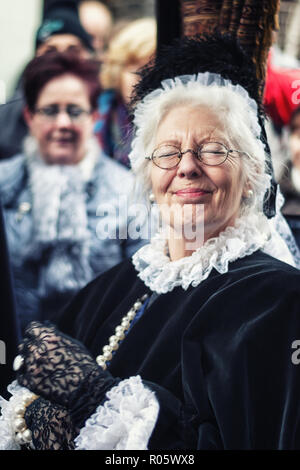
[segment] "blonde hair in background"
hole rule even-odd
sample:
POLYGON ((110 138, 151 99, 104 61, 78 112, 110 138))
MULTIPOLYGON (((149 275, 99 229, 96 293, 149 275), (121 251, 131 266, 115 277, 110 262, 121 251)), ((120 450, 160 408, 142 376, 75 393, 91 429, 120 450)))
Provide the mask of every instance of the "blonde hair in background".
POLYGON ((100 74, 100 81, 103 89, 119 89, 121 72, 124 67, 128 65, 140 62, 148 58, 156 52, 156 21, 152 18, 143 18, 129 23, 120 30, 111 40, 100 74))

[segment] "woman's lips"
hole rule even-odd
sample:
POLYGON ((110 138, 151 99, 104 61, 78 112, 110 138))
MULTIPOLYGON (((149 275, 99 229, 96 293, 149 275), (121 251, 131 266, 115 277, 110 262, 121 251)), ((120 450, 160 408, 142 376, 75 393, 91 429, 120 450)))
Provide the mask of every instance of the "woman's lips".
POLYGON ((70 140, 66 140, 64 139, 62 140, 57 140, 53 142, 56 146, 64 148, 65 147, 69 147, 74 145, 74 141, 70 140))
POLYGON ((66 135, 56 136, 51 138, 52 143, 54 143, 58 145, 64 145, 73 144, 76 140, 76 136, 74 135, 68 134, 70 135, 66 135))
POLYGON ((196 188, 188 188, 180 190, 179 190, 175 192, 176 195, 180 197, 187 198, 198 198, 202 196, 204 196, 211 193, 211 191, 207 191, 202 189, 196 188))

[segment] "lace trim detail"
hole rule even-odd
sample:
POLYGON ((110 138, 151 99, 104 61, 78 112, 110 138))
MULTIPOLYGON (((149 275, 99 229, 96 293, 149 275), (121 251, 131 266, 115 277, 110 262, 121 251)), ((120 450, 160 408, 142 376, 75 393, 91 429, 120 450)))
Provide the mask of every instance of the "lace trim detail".
POLYGON ((21 386, 15 381, 8 386, 7 390, 13 396, 8 400, 6 400, 2 397, 0 397, 0 406, 1 410, 0 423, 0 450, 21 450, 21 447, 18 443, 15 438, 15 433, 13 425, 13 421, 15 414, 15 408, 20 405, 22 406, 24 403, 24 399, 32 397, 32 392, 26 388, 21 386))
POLYGON ((207 240, 202 247, 198 249, 190 256, 172 262, 166 252, 166 239, 163 233, 159 233, 152 239, 151 243, 141 248, 132 258, 133 264, 139 273, 138 276, 151 290, 159 294, 168 292, 179 286, 186 290, 191 285, 195 287, 208 277, 212 270, 215 269, 222 274, 228 272, 228 263, 249 255, 261 248, 265 245, 270 238, 270 228, 267 218, 262 214, 249 214, 241 217, 237 220, 234 227, 227 227, 218 237, 207 240))
POLYGON ((135 376, 122 381, 115 387, 114 387, 106 394, 107 400, 103 405, 99 406, 95 413, 87 420, 85 426, 81 430, 75 441, 76 450, 146 450, 148 442, 156 422, 159 410, 159 405, 154 393, 143 385, 140 376, 135 376))

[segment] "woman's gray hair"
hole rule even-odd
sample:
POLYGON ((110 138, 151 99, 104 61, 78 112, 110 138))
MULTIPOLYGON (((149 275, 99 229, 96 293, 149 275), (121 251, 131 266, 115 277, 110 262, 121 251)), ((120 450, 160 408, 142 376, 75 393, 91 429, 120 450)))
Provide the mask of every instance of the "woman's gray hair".
POLYGON ((166 86, 149 94, 137 107, 135 113, 136 136, 132 144, 132 150, 129 156, 132 166, 137 178, 137 185, 144 194, 151 191, 151 180, 150 176, 151 164, 145 157, 151 155, 155 147, 155 137, 159 126, 163 118, 170 110, 180 106, 200 107, 207 107, 211 113, 215 114, 217 118, 222 124, 222 129, 233 148, 248 153, 241 156, 243 180, 247 187, 253 191, 251 198, 242 199, 241 211, 246 207, 256 210, 263 211, 263 199, 270 185, 270 178, 266 171, 266 156, 263 143, 260 139, 260 127, 258 123, 256 105, 241 86, 220 86, 212 84, 208 86, 199 83, 197 79, 189 81, 188 83, 175 79, 170 87, 166 86))

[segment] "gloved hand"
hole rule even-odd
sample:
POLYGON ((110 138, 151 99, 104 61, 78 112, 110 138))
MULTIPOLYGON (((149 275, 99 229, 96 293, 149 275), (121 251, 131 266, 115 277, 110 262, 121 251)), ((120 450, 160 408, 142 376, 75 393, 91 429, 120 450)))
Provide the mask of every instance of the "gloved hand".
POLYGON ((70 450, 74 449, 74 439, 77 434, 73 426, 69 411, 59 405, 53 404, 46 400, 40 397, 32 402, 26 409, 24 417, 27 427, 32 433, 32 443, 35 450, 70 450))
POLYGON ((26 328, 24 339, 19 348, 19 352, 24 357, 24 362, 18 373, 17 377, 19 384, 30 389, 34 393, 54 403, 61 405, 69 410, 75 427, 80 427, 84 422, 103 400, 107 391, 119 382, 119 379, 114 379, 109 372, 102 370, 87 350, 81 343, 58 331, 56 327, 48 322, 43 324, 39 322, 33 322, 26 328))

